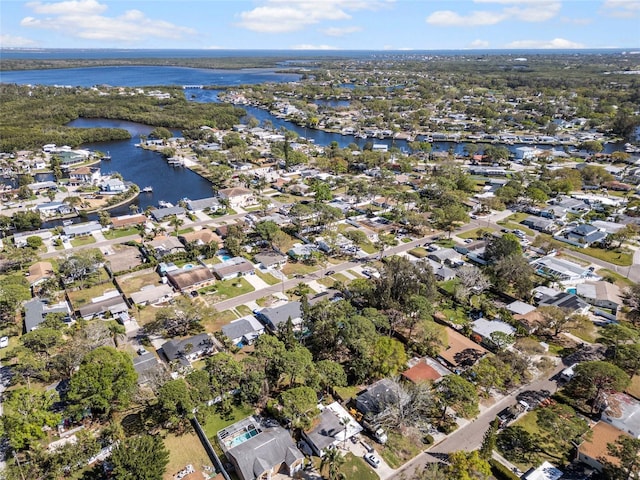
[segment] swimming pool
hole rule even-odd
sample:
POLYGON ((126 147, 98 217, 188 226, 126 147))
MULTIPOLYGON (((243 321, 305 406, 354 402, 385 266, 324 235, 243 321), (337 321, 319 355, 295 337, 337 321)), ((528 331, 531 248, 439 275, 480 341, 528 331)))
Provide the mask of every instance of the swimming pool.
POLYGON ((577 293, 577 289, 575 288, 568 288, 567 291, 568 293, 576 295, 577 293))
POLYGON ((189 263, 187 264, 185 264, 182 268, 185 270, 189 270, 194 268, 194 265, 189 263))
POLYGON ((234 257, 227 254, 223 254, 219 255, 220 259, 224 262, 225 262, 229 260, 234 257))
POLYGON ((231 442, 229 442, 229 448, 231 448, 241 444, 253 437, 257 435, 258 435, 259 431, 257 430, 252 430, 242 433, 244 434, 239 435, 231 440, 231 442))

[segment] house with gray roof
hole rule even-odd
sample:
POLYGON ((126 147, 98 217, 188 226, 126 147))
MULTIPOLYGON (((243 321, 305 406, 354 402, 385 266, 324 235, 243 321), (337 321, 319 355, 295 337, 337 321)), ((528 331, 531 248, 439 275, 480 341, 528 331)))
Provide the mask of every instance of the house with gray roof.
POLYGON ((562 292, 552 297, 543 297, 539 302, 539 306, 555 306, 573 313, 586 314, 590 308, 589 304, 576 295, 568 292, 562 292))
POLYGON ((267 251, 255 255, 254 258, 255 262, 259 264, 262 268, 280 267, 286 264, 289 258, 285 255, 280 254, 274 251, 267 251))
POLYGON ((429 254, 428 258, 440 264, 445 265, 452 265, 462 260, 462 255, 457 251, 452 248, 445 248, 443 249, 434 251, 429 254))
POLYGON ((309 445, 315 455, 322 457, 326 449, 331 448, 360 433, 363 429, 361 425, 336 401, 327 406, 317 405, 321 411, 320 415, 315 419, 313 426, 309 429, 302 432, 302 437, 309 445))
POLYGON ((70 238, 74 238, 74 237, 91 235, 92 232, 101 231, 102 227, 99 222, 95 221, 91 221, 89 222, 81 223, 69 225, 64 227, 63 230, 64 235, 70 238))
POLYGON ((108 312, 115 317, 122 313, 127 312, 129 307, 124 299, 117 290, 109 290, 102 295, 94 298, 89 303, 78 308, 78 313, 83 319, 88 320, 95 318, 101 318, 108 312))
POLYGON ((233 344, 240 347, 247 345, 251 345, 260 335, 264 334, 265 328, 254 315, 247 315, 247 316, 237 319, 222 327, 222 332, 226 337, 230 339, 233 344))
POLYGON ((482 339, 482 343, 491 347, 491 346, 495 345, 492 338, 492 334, 499 332, 508 335, 515 335, 516 331, 514 327, 500 320, 489 320, 485 318, 480 318, 472 322, 471 326, 473 333, 481 337, 482 339))
POLYGON ((242 257, 234 257, 222 263, 213 265, 212 268, 213 273, 221 280, 227 280, 247 275, 250 275, 255 273, 253 264, 242 257))
POLYGON ((555 235, 554 238, 581 248, 586 248, 595 243, 598 243, 604 240, 608 235, 607 231, 602 231, 592 225, 586 224, 582 224, 572 228, 574 229, 565 230, 555 235))
POLYGON ((152 209, 150 213, 154 220, 160 222, 168 220, 169 217, 176 215, 182 215, 186 212, 184 208, 179 206, 175 206, 171 207, 155 209, 152 209))
POLYGON ((275 422, 260 422, 254 417, 248 417, 219 431, 217 435, 219 443, 227 458, 233 465, 240 480, 268 479, 280 472, 292 476, 303 467, 304 456, 296 446, 288 432, 275 422))
POLYGON ((538 231, 543 232, 549 233, 555 231, 557 227, 554 221, 551 219, 535 216, 529 216, 523 220, 521 224, 538 231))
POLYGON ((289 302, 279 306, 265 308, 257 312, 254 311, 257 317, 267 328, 273 332, 276 332, 281 324, 284 324, 288 321, 289 317, 292 321, 294 328, 301 328, 302 321, 302 303, 297 301, 295 302, 289 302))
POLYGON ((609 309, 615 312, 623 305, 623 293, 617 285, 604 281, 597 281, 593 282, 585 282, 576 286, 577 291, 577 295, 584 299, 589 303, 595 306, 609 309))
POLYGON ((24 329, 25 333, 35 330, 41 323, 45 321, 47 315, 50 314, 58 313, 63 315, 63 321, 70 323, 71 321, 71 309, 66 301, 50 305, 38 298, 34 298, 24 304, 25 317, 24 322, 24 329))
POLYGON ((137 292, 132 293, 130 297, 133 303, 139 306, 152 305, 169 301, 173 296, 173 290, 171 286, 166 284, 162 284, 158 285, 147 285, 143 287, 137 292))
POLYGON ((146 351, 146 352, 138 356, 133 359, 133 366, 138 375, 138 384, 142 385, 155 377, 163 368, 162 364, 158 360, 157 356, 153 352, 146 351))
POLYGON ((187 207, 190 211, 201 211, 207 209, 214 211, 225 208, 220 202, 218 197, 208 197, 202 199, 194 200, 190 200, 186 201, 187 207))
POLYGON ((356 396, 355 403, 355 408, 361 413, 366 416, 374 416, 383 411, 387 404, 398 402, 398 393, 394 384, 390 379, 383 378, 368 387, 356 396))
POLYGON ((211 337, 207 333, 203 333, 181 340, 171 339, 163 344, 160 350, 169 363, 176 361, 187 367, 194 361, 203 356, 213 354, 216 350, 216 346, 211 337))

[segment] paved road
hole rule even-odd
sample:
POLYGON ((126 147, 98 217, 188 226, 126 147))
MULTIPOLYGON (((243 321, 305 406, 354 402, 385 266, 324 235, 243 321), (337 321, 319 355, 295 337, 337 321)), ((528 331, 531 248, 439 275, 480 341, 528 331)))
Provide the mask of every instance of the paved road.
POLYGON ((426 464, 434 462, 434 455, 449 453, 460 450, 471 451, 479 448, 482 443, 483 437, 491 422, 502 409, 517 404, 516 396, 523 391, 539 391, 546 390, 553 393, 559 388, 556 381, 552 379, 567 366, 560 363, 549 376, 535 381, 514 391, 480 414, 476 419, 447 436, 443 441, 430 448, 425 452, 419 455, 396 471, 394 478, 400 480, 404 473, 404 478, 411 479, 416 472, 422 470, 426 464))

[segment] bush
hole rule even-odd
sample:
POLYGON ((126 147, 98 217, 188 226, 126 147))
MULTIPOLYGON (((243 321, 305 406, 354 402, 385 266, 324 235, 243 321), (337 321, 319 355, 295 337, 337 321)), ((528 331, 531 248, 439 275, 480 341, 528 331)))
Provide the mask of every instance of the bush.
POLYGON ((493 476, 498 480, 518 480, 520 477, 513 472, 507 467, 501 463, 494 459, 490 459, 489 462, 493 476))
POLYGON ((434 439, 431 435, 427 434, 428 435, 423 436, 422 441, 423 444, 427 445, 431 445, 434 443, 434 439))

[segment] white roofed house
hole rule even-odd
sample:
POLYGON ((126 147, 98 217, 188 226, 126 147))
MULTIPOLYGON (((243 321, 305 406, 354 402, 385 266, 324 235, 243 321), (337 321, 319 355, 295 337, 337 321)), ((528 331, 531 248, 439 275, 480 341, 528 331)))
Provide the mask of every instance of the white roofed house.
MULTIPOLYGON (((594 282, 587 282, 576 285, 577 295, 592 305, 598 308, 602 308, 610 310, 614 319, 623 303, 623 293, 617 285, 604 281, 596 281, 594 282)), ((599 313, 596 308, 595 313, 599 313)))
POLYGON ((108 178, 104 180, 99 184, 99 186, 102 194, 117 194, 125 192, 127 189, 127 185, 121 180, 117 178, 108 178))
POLYGON ((220 198, 229 202, 229 206, 234 209, 240 207, 240 208, 255 205, 257 202, 253 191, 249 189, 241 187, 233 187, 220 190, 217 192, 220 198))
POLYGON ((537 273, 560 282, 572 282, 577 283, 590 276, 591 271, 587 268, 570 261, 558 258, 554 256, 548 256, 535 260, 532 264, 537 273))

